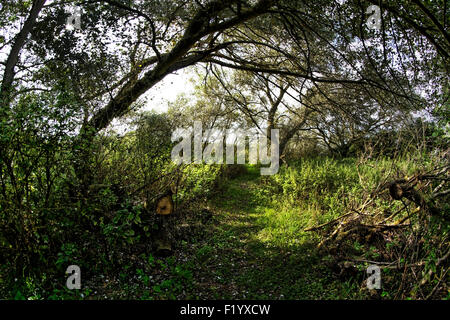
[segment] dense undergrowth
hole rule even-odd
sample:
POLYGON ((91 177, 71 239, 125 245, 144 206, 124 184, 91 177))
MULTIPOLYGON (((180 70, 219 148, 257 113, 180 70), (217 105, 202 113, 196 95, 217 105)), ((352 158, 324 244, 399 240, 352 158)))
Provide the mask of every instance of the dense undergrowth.
POLYGON ((449 208, 447 195, 437 199, 439 190, 448 182, 448 163, 441 155, 430 156, 417 154, 404 156, 397 159, 381 158, 369 160, 352 158, 339 160, 327 158, 303 160, 282 169, 281 174, 262 180, 267 186, 265 191, 271 199, 272 206, 265 209, 261 218, 268 227, 259 235, 261 240, 276 244, 281 247, 314 240, 323 263, 344 282, 349 279, 359 281, 360 292, 369 296, 402 299, 448 298, 449 208), (421 206, 408 199, 392 199, 388 189, 389 181, 427 175, 433 180, 417 183, 414 188, 421 189, 425 201, 431 201, 436 208, 434 214, 429 213, 425 202, 421 206), (365 292, 366 267, 375 264, 381 267, 383 288, 378 291, 365 292), (432 176, 431 172, 443 169, 447 172, 443 177, 432 176))
MULTIPOLYGON (((448 289, 449 211, 447 194, 433 202, 440 214, 434 216, 417 208, 416 204, 406 199, 393 200, 385 188, 388 181, 430 172, 435 167, 448 165, 442 155, 417 154, 400 157, 371 159, 357 158, 334 159, 329 157, 307 158, 282 166, 277 175, 261 177, 257 166, 231 167, 193 165, 181 168, 165 167, 170 178, 145 191, 156 195, 166 185, 176 185, 175 201, 177 209, 170 222, 173 228, 174 254, 169 257, 156 257, 152 247, 152 234, 157 231, 158 221, 144 192, 131 197, 128 192, 116 191, 117 185, 99 186, 93 197, 75 202, 72 207, 41 211, 28 226, 29 238, 21 238, 24 242, 9 242, 7 225, 3 224, 2 242, 4 262, 1 267, 1 297, 9 299, 100 299, 104 298, 151 299, 253 298, 272 299, 357 299, 373 298, 402 299, 448 298, 448 289), (396 213, 402 223, 397 227, 351 232, 344 236, 330 237, 349 218, 356 219, 363 216, 366 224, 384 220, 396 213), (65 269, 72 264, 79 265, 82 271, 82 290, 70 290, 65 287, 65 269), (367 266, 375 263, 382 267, 382 290, 366 290, 367 266)), ((431 181, 424 192, 431 193, 443 180, 431 181)), ((7 218, 5 209, 2 213, 3 222, 7 218)), ((115 175, 120 176, 116 166, 115 175)))

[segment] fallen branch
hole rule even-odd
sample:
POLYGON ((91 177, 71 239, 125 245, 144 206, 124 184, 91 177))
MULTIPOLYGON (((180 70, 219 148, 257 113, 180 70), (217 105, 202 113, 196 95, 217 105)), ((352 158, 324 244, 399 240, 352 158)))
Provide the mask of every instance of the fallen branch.
POLYGON ((345 214, 337 218, 326 223, 322 224, 318 226, 307 228, 303 230, 305 231, 313 231, 317 230, 322 229, 322 228, 337 222, 341 219, 350 215, 354 213, 352 212, 345 214))

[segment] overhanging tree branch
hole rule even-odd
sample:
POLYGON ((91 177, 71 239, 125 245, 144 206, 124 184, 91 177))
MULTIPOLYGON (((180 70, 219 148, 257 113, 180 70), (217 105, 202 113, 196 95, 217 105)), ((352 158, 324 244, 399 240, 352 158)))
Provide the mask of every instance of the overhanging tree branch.
POLYGON ((6 61, 5 68, 0 89, 0 100, 3 108, 9 104, 9 92, 14 79, 15 74, 14 69, 19 59, 20 52, 22 49, 34 25, 39 14, 45 3, 45 0, 34 0, 30 13, 21 30, 16 36, 10 52, 6 61))
POLYGON ((114 118, 123 115, 128 109, 131 104, 140 96, 164 78, 169 73, 196 63, 205 58, 205 55, 200 54, 184 57, 189 51, 200 39, 209 34, 227 29, 242 23, 264 13, 271 6, 273 1, 269 0, 260 0, 256 5, 234 17, 222 22, 210 24, 210 20, 224 10, 232 1, 214 1, 209 3, 197 12, 186 29, 182 37, 169 53, 161 56, 158 62, 153 69, 149 71, 140 79, 133 84, 125 85, 111 101, 103 108, 98 111, 90 120, 87 125, 82 131, 91 131, 95 133, 106 127, 114 118))

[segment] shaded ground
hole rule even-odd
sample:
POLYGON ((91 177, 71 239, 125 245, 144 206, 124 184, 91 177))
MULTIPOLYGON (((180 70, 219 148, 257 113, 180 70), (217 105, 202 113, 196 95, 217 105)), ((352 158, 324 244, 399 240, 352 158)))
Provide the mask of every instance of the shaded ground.
MULTIPOLYGON (((274 211, 270 204, 270 192, 266 190, 260 176, 259 169, 249 168, 247 174, 226 182, 221 189, 208 203, 209 209, 213 214, 209 220, 196 226, 192 235, 188 239, 178 240, 177 249, 173 257, 159 258, 147 253, 129 257, 130 262, 115 279, 102 280, 103 284, 100 290, 85 293, 91 298, 146 299, 338 299, 354 299, 359 297, 359 283, 354 280, 345 281, 334 276, 330 269, 323 264, 316 251, 316 244, 311 242, 306 235, 294 236, 290 229, 292 221, 278 222, 275 226, 269 215, 283 216, 283 212, 274 211)), ((98 279, 91 285, 98 288, 99 283, 98 279)))
POLYGON ((266 210, 269 205, 269 197, 261 184, 259 170, 250 167, 248 174, 228 182, 223 191, 210 201, 210 207, 214 214, 213 219, 208 224, 204 241, 195 244, 195 255, 197 262, 194 277, 202 297, 250 299, 315 299, 352 298, 351 292, 355 293, 355 286, 333 278, 329 269, 321 265, 321 261, 315 251, 315 245, 306 241, 301 242, 289 238, 290 233, 278 230, 276 235, 269 232, 273 228, 266 216, 266 210))

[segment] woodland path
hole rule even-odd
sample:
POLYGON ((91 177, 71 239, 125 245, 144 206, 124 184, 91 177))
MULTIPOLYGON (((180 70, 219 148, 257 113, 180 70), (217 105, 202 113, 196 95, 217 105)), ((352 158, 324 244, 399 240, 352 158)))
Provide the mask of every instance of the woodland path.
POLYGON ((315 245, 311 243, 294 244, 287 233, 282 232, 290 226, 272 225, 266 214, 270 209, 270 194, 265 190, 258 168, 249 168, 247 174, 228 181, 223 187, 225 189, 210 200, 210 207, 214 214, 212 220, 208 224, 204 242, 198 244, 196 256, 199 262, 195 277, 202 296, 219 299, 331 299, 354 292, 355 288, 350 289, 351 285, 334 278, 329 269, 322 265, 320 258, 315 253, 315 245))

